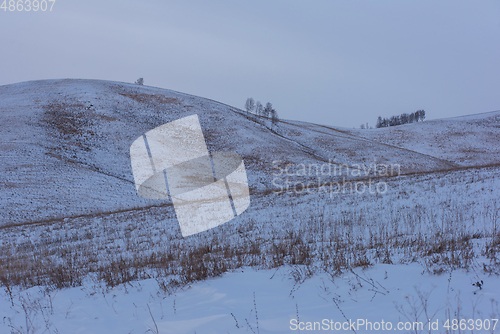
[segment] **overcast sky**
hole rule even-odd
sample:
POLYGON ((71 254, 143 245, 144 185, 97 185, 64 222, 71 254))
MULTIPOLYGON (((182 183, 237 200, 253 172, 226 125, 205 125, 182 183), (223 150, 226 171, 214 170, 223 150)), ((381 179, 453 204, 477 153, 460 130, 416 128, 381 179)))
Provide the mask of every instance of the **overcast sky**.
POLYGON ((87 78, 129 82, 143 76, 145 84, 205 97, 242 108, 248 96, 264 102, 271 101, 282 118, 295 119, 339 126, 356 127, 366 122, 373 126, 378 115, 385 116, 425 109, 429 118, 449 117, 491 111, 500 109, 500 0, 466 1, 356 1, 314 0, 308 1, 276 0, 228 1, 166 1, 162 0, 136 1, 57 0, 51 12, 0 12, 1 45, 0 52, 0 85, 39 79, 66 78, 87 78))

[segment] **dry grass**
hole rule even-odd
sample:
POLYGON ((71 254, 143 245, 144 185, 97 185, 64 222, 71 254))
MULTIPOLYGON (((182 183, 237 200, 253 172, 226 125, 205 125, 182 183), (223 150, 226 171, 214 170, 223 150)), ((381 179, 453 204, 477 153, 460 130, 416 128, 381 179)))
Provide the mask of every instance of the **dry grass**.
MULTIPOLYGON (((97 134, 92 130, 94 121, 92 117, 85 114, 91 112, 86 110, 84 105, 79 102, 66 103, 57 101, 56 100, 44 107, 44 113, 40 124, 47 129, 49 136, 58 140, 62 140, 66 143, 65 147, 69 150, 73 148, 86 151, 90 151, 89 139, 97 134)), ((50 148, 53 152, 58 152, 64 149, 60 147, 55 146, 50 148)))
POLYGON ((85 109, 83 104, 77 102, 71 103, 66 103, 53 101, 45 107, 45 110, 43 120, 46 124, 55 130, 55 133, 58 133, 63 136, 83 135, 83 127, 86 125, 81 122, 84 122, 83 113, 85 109))
MULTIPOLYGON (((94 220, 90 217, 81 217, 73 220, 45 225, 24 226, 20 235, 38 235, 38 238, 18 238, 17 242, 5 241, 0 245, 0 282, 7 289, 16 285, 24 287, 48 286, 56 289, 81 285, 88 276, 104 282, 110 287, 145 278, 156 278, 161 289, 170 293, 177 287, 196 281, 218 276, 228 271, 242 267, 273 268, 284 266, 306 268, 306 273, 292 274, 298 281, 319 271, 337 275, 356 267, 366 267, 379 262, 388 264, 421 262, 429 273, 437 274, 461 268, 468 269, 473 266, 480 252, 473 245, 473 240, 490 240, 486 245, 483 252, 491 262, 484 269, 491 273, 499 273, 499 262, 497 256, 500 246, 500 234, 493 236, 469 230, 451 219, 444 225, 436 226, 425 233, 415 232, 415 227, 426 215, 422 208, 416 208, 405 213, 390 212, 391 219, 384 225, 366 225, 367 219, 363 212, 347 212, 336 218, 325 217, 321 214, 311 219, 284 226, 251 222, 243 224, 227 224, 195 236, 183 238, 176 232, 158 226, 152 227, 140 222, 140 214, 131 217, 129 212, 119 213, 94 220), (127 219, 138 223, 122 224, 117 223, 127 219)), ((2 233, 11 234, 17 227, 3 229, 2 233)))

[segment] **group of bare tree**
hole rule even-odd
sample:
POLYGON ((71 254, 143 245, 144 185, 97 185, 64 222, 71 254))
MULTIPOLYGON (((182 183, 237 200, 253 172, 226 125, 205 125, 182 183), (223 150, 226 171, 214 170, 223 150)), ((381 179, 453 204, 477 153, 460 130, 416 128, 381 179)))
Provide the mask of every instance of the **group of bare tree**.
POLYGON ((251 97, 247 99, 245 105, 245 109, 249 115, 253 113, 255 115, 271 119, 271 123, 273 127, 277 125, 279 119, 277 111, 275 110, 270 102, 266 102, 265 108, 260 101, 255 102, 255 100, 251 97))
POLYGON ((410 114, 404 113, 398 116, 393 116, 389 118, 383 118, 379 116, 377 120, 376 127, 377 128, 385 127, 394 126, 422 121, 424 120, 426 116, 424 110, 418 110, 410 114))

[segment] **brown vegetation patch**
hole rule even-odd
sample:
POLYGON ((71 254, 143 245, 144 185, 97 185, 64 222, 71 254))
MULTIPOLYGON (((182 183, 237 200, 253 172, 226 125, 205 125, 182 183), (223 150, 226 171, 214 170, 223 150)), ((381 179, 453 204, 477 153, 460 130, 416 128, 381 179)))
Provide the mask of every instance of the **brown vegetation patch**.
POLYGON ((98 115, 96 116, 103 120, 108 121, 117 121, 118 119, 119 118, 103 115, 98 115))
POLYGON ((121 95, 125 97, 130 98, 138 102, 145 103, 168 104, 172 104, 179 105, 183 104, 181 100, 177 98, 167 97, 163 95, 159 94, 154 94, 138 93, 129 92, 125 93, 118 93, 121 95))
POLYGON ((44 116, 44 122, 49 125, 59 133, 66 136, 82 135, 84 119, 83 110, 84 112, 84 104, 79 103, 52 102, 46 106, 44 116))

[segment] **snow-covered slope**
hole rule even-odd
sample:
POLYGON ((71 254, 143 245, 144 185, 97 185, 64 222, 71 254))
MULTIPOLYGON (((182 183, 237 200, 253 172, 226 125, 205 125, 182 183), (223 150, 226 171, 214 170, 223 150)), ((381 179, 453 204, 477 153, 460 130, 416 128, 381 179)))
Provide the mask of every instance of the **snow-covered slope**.
POLYGON ((353 130, 346 130, 352 135, 364 137, 368 140, 400 147, 448 161, 461 166, 500 165, 500 110, 486 113, 445 119, 439 119, 393 127, 377 129, 353 130))
POLYGON ((37 332, 30 325, 47 332, 118 333, 129 332, 178 333, 290 332, 290 320, 310 321, 360 319, 403 321, 417 317, 423 321, 424 306, 441 323, 454 317, 482 319, 498 317, 498 279, 490 276, 500 273, 500 207, 500 172, 497 143, 500 137, 497 116, 482 115, 383 129, 360 131, 286 120, 273 127, 267 119, 246 115, 243 111, 211 100, 162 89, 112 82, 88 80, 51 80, 0 86, 0 153, 2 158, 0 192, 0 309, 4 317, 0 332, 37 332), (171 121, 197 113, 210 151, 237 151, 244 159, 251 192, 251 205, 242 215, 212 230, 183 238, 170 200, 147 200, 136 195, 128 151, 133 141, 147 131, 171 121), (348 176, 342 192, 319 183, 341 179, 321 174, 299 175, 300 166, 324 166, 327 161, 360 170, 360 165, 399 164, 403 174, 390 177, 371 175, 348 176), (386 191, 360 193, 349 186, 374 181, 386 191), (446 145, 435 151, 435 144, 448 137, 450 129, 463 129, 463 137, 455 134, 446 145), (473 157, 462 154, 469 146, 475 149, 473 157), (241 286, 255 291, 255 303, 252 294, 242 293, 241 286), (421 297, 433 292, 429 304, 421 297), (289 181, 293 188, 278 192, 289 181))
MULTIPOLYGON (((290 278, 286 269, 254 271, 246 268, 219 278, 193 284, 189 288, 171 295, 158 293, 156 281, 150 279, 127 286, 117 287, 108 291, 104 287, 90 285, 83 288, 73 288, 45 294, 37 288, 14 293, 15 308, 11 308, 9 297, 0 293, 0 312, 5 318, 0 327, 6 334, 11 329, 23 330, 28 322, 33 322, 33 329, 55 333, 126 333, 160 333, 165 334, 274 333, 303 333, 337 332, 350 333, 374 333, 378 332, 407 333, 428 333, 430 321, 434 333, 450 333, 453 319, 474 319, 474 333, 498 333, 499 323, 494 331, 492 319, 500 318, 500 305, 492 300, 500 300, 500 290, 495 288, 500 280, 498 276, 489 277, 484 281, 485 287, 480 290, 471 286, 470 279, 465 273, 457 272, 450 275, 433 276, 423 273, 420 266, 415 264, 407 266, 382 265, 366 270, 359 269, 336 278, 323 274, 302 282, 290 278), (350 329, 349 321, 355 325, 350 329)), ((299 272, 305 269, 298 267, 291 270, 299 272)))
POLYGON ((122 83, 88 80, 52 80, 22 83, 0 87, 0 152, 2 160, 0 193, 2 193, 0 225, 17 224, 108 212, 118 212, 135 208, 162 205, 166 203, 141 199, 136 194, 130 165, 129 148, 132 142, 145 132, 165 123, 193 114, 198 114, 210 151, 230 151, 239 153, 245 160, 252 194, 272 190, 273 161, 279 161, 282 166, 289 164, 302 164, 309 165, 329 161, 340 164, 400 164, 402 173, 409 173, 449 169, 464 161, 461 152, 470 148, 469 137, 460 137, 455 129, 454 150, 446 150, 449 145, 438 151, 421 149, 420 139, 432 136, 446 136, 450 127, 473 125, 466 133, 480 137, 473 144, 474 159, 478 164, 493 163, 500 155, 498 127, 481 117, 462 122, 452 121, 430 122, 400 129, 384 129, 373 131, 373 140, 341 131, 327 127, 295 122, 282 122, 271 132, 268 121, 248 119, 241 110, 210 100, 168 90, 122 83), (408 135, 396 137, 392 134, 402 132, 408 135), (440 128, 446 129, 444 134, 438 133, 440 128), (389 145, 377 143, 386 141, 389 145))
POLYGON ((129 149, 133 141, 147 131, 171 121, 193 114, 198 114, 209 150, 237 152, 244 158, 252 191, 261 191, 270 187, 269 176, 272 167, 271 160, 285 158, 306 163, 314 163, 316 158, 304 148, 294 142, 273 134, 264 126, 248 120, 238 109, 206 99, 166 90, 127 84, 82 80, 54 80, 24 83, 0 87, 0 112, 2 145, 1 149, 4 165, 0 172, 6 182, 2 184, 2 211, 6 212, 0 224, 13 224, 72 216, 121 211, 133 208, 163 204, 156 201, 147 201, 138 197, 135 190, 130 162, 129 149))

